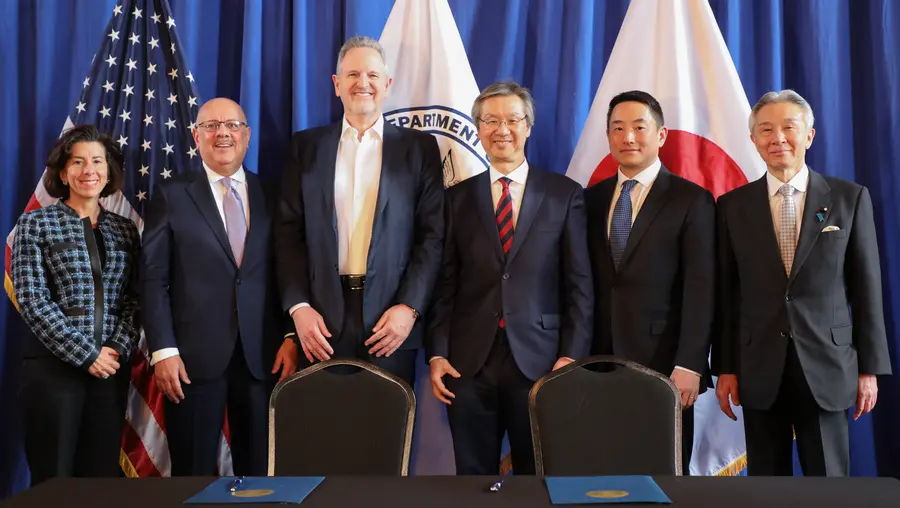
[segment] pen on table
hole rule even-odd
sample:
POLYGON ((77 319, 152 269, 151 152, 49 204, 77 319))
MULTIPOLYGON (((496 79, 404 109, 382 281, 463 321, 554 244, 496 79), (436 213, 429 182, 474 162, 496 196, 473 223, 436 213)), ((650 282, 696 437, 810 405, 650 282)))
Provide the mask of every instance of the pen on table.
POLYGON ((229 492, 236 492, 237 490, 240 486, 243 481, 244 477, 242 476, 237 476, 231 483, 229 487, 229 492))
POLYGON ((490 491, 493 492, 498 492, 502 486, 505 476, 503 476, 496 482, 490 487, 490 491))

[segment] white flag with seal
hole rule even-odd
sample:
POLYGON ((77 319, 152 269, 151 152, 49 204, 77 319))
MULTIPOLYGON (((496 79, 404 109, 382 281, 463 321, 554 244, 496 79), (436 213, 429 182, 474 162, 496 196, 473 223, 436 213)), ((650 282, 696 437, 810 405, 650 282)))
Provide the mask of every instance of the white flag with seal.
POLYGON ((469 114, 473 103, 479 91, 468 61, 464 46, 447 0, 396 0, 380 39, 385 51, 388 70, 393 80, 389 96, 385 100, 383 107, 386 120, 398 126, 418 129, 434 134, 438 141, 443 164, 445 186, 451 186, 486 169, 488 165, 487 158, 477 136, 477 130, 469 114))
MULTIPOLYGON (((661 103, 669 133, 665 144, 660 150, 660 159, 669 170, 706 188, 717 197, 730 190, 762 176, 766 168, 749 138, 748 122, 750 106, 728 50, 707 0, 633 0, 630 4, 566 175, 584 185, 590 185, 615 174, 618 166, 610 154, 606 133, 606 116, 609 102, 617 94, 631 90, 642 90, 654 96, 661 103)), ((746 463, 744 432, 741 422, 733 422, 720 412, 713 390, 708 390, 695 405, 695 434, 690 473, 694 475, 738 474, 746 463)))

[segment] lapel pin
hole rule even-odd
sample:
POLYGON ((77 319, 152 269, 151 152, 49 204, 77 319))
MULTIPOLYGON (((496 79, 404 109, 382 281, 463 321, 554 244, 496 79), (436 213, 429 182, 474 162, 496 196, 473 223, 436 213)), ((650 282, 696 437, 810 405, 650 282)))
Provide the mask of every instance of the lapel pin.
POLYGON ((825 218, 825 214, 826 215, 828 211, 828 207, 822 207, 817 211, 816 216, 818 222, 824 222, 825 218))

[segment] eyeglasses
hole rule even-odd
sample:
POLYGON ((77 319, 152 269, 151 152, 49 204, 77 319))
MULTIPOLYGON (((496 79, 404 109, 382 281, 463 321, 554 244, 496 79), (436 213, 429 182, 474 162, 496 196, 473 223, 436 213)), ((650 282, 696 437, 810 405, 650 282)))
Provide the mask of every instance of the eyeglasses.
POLYGON ((237 131, 243 127, 248 126, 246 122, 235 120, 230 120, 223 122, 212 120, 197 124, 197 126, 207 132, 211 133, 218 132, 220 125, 224 125, 231 132, 237 131))
POLYGON ((489 130, 495 130, 499 128, 501 124, 505 124, 509 130, 513 130, 522 122, 526 120, 526 118, 514 118, 503 121, 493 118, 486 119, 482 118, 481 122, 485 124, 489 130))

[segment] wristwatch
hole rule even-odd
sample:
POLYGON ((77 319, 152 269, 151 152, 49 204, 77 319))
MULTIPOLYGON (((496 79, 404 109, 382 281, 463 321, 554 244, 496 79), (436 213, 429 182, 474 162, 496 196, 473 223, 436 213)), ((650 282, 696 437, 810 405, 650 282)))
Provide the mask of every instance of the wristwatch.
POLYGON ((419 318, 420 317, 420 313, 414 308, 410 307, 410 310, 411 308, 413 314, 414 320, 419 318))

